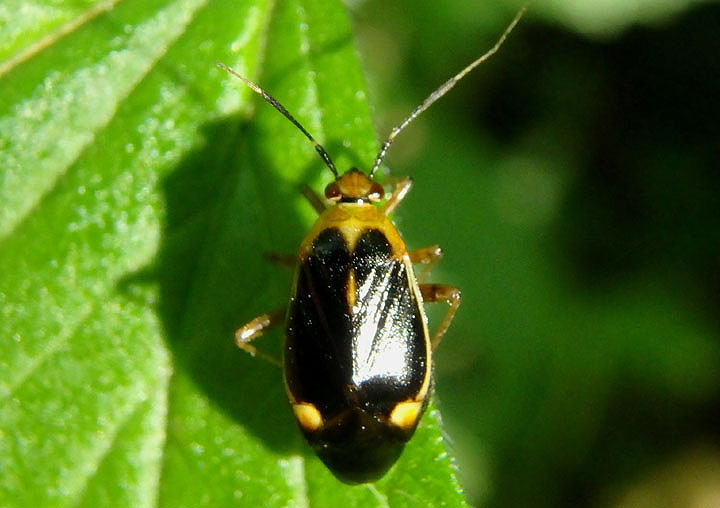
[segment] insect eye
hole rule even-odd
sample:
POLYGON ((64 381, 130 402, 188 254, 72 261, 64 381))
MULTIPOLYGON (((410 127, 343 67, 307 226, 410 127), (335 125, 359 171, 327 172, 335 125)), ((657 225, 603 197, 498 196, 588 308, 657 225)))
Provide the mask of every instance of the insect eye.
POLYGON ((372 185, 368 194, 368 198, 372 201, 377 201, 381 200, 384 195, 384 189, 379 183, 375 182, 372 185))
POLYGON ((336 181, 328 185, 325 190, 325 197, 332 201, 338 201, 342 198, 342 193, 336 181))

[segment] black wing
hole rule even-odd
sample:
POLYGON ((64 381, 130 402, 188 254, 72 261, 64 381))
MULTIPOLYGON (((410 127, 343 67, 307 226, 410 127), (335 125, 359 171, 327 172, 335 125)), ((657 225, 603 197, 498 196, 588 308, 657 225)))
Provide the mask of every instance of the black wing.
POLYGON ((328 228, 314 240, 311 255, 299 266, 294 295, 289 308, 285 362, 286 374, 296 400, 314 403, 324 415, 332 415, 350 407, 361 407, 377 414, 385 414, 399 402, 417 395, 426 377, 428 362, 426 328, 418 294, 408 264, 393 254, 390 244, 381 230, 368 230, 361 235, 351 253, 340 230, 328 228), (356 296, 348 297, 348 289, 356 296))

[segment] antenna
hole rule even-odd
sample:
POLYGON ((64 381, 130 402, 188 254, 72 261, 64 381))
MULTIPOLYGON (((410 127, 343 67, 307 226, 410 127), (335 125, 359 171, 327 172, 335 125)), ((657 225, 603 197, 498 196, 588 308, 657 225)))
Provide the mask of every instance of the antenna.
POLYGON ((274 98, 260 87, 246 78, 236 72, 231 68, 219 62, 215 62, 217 66, 244 82, 250 88, 282 114, 296 126, 312 143, 316 151, 332 172, 336 179, 339 177, 338 172, 328 153, 298 121, 274 98))
POLYGON ((517 24, 525 12, 527 7, 522 7, 518 12, 492 48, 467 66, 456 75, 447 81, 432 93, 401 123, 393 128, 387 139, 383 144, 377 155, 373 166, 370 172, 370 178, 372 178, 385 156, 389 148, 397 135, 411 122, 451 89, 468 73, 495 54, 502 45, 507 37, 517 24))

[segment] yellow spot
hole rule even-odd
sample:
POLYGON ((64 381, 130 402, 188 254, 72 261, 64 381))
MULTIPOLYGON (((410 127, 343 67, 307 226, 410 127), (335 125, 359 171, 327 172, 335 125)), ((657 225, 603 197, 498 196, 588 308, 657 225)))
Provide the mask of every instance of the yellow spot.
POLYGON ((424 403, 412 400, 397 403, 390 416, 390 422, 396 426, 406 430, 412 428, 416 423, 423 404, 424 403))
POLYGON ((306 431, 312 432, 318 430, 323 424, 322 415, 314 405, 309 403, 298 403, 293 405, 293 411, 301 427, 306 431))
POLYGON ((355 315, 355 310, 354 308, 357 302, 357 290, 355 278, 355 271, 351 268, 349 272, 346 292, 346 296, 351 313, 355 315))

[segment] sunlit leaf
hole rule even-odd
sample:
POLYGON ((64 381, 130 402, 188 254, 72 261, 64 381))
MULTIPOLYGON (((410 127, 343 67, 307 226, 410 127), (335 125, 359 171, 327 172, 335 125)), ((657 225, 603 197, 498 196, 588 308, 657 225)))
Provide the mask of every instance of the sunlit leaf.
MULTIPOLYGON (((19 506, 464 506, 464 502, 440 434, 438 412, 432 408, 395 469, 373 486, 349 487, 338 482, 302 443, 287 404, 280 370, 235 350, 232 331, 256 314, 284 306, 290 275, 264 262, 263 251, 293 252, 314 216, 296 192, 299 182, 319 185, 329 177, 309 143, 279 114, 214 65, 219 60, 264 85, 328 148, 340 168, 369 165, 377 146, 352 36, 343 7, 330 0, 215 2, 200 0, 127 0, 110 2, 7 3, 0 10, 13 23, 0 23, 0 350, 0 506, 19 506)), ((279 332, 263 338, 266 350, 278 350, 279 332)))

